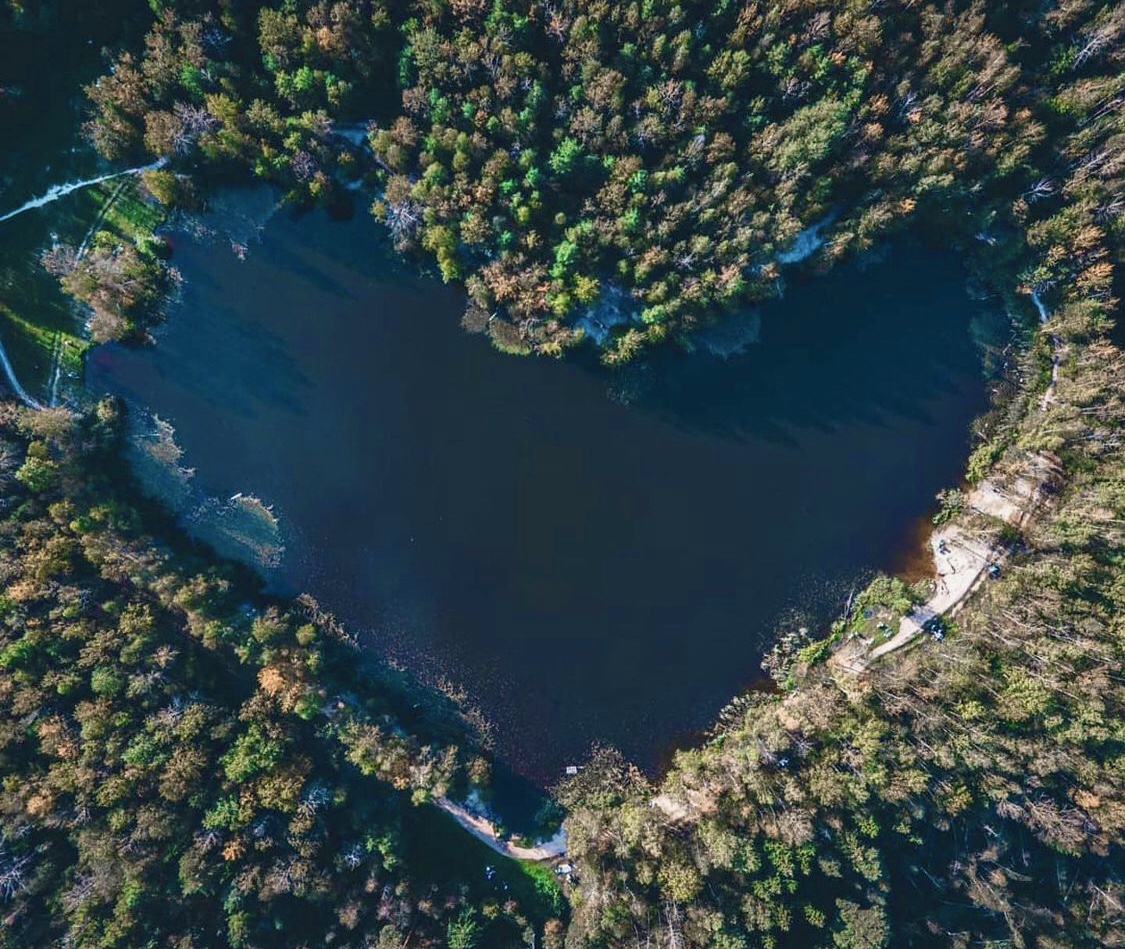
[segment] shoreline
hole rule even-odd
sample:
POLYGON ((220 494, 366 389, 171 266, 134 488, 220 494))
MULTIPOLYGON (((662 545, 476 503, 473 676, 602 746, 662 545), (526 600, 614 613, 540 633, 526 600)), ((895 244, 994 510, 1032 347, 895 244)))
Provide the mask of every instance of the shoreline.
MULTIPOLYGON (((904 553, 889 573, 905 580, 935 579, 939 587, 934 596, 911 617, 904 617, 895 636, 888 641, 864 650, 861 655, 854 658, 841 647, 833 653, 830 661, 860 676, 874 661, 917 641, 927 621, 940 615, 952 615, 966 603, 980 586, 988 563, 1003 559, 1003 553, 997 548, 982 549, 957 537, 955 546, 963 555, 959 558, 942 558, 936 550, 941 539, 955 537, 953 533, 934 526, 928 514, 922 514, 905 531, 908 540, 904 553)), ((518 860, 542 861, 558 858, 566 853, 565 833, 561 831, 552 839, 534 847, 521 847, 501 839, 492 821, 444 798, 436 803, 464 829, 499 854, 518 860)), ((717 718, 702 728, 689 731, 690 739, 682 732, 671 737, 652 778, 654 788, 658 787, 672 770, 677 752, 705 745, 719 723, 717 718)), ((772 679, 763 676, 755 678, 764 688, 753 683, 731 696, 727 705, 750 693, 772 692, 772 679)), ((1056 351, 1051 383, 1037 404, 1042 408, 1049 403, 1057 374, 1058 356, 1056 351)), ((43 408, 20 386, 17 394, 27 406, 43 408)), ((19 386, 0 343, 0 352, 10 381, 19 386)), ((1020 511, 1020 524, 1027 512, 1020 511)))
MULTIPOLYGON (((854 635, 836 646, 828 660, 833 667, 861 678, 876 661, 923 640, 927 632, 936 640, 943 638, 946 619, 951 620, 967 605, 989 576, 998 577, 1011 552, 1004 532, 1009 529, 1022 532, 1034 516, 1048 486, 1061 467, 1058 459, 1044 451, 1032 453, 1016 471, 1001 477, 998 457, 990 466, 987 474, 975 487, 963 481, 964 507, 945 524, 932 526, 925 543, 932 567, 925 578, 936 582, 930 598, 901 617, 897 631, 881 644, 854 635), (972 522, 977 516, 989 519, 992 529, 974 527, 972 522)), ((1051 346, 1051 375, 1045 390, 1028 403, 1022 418, 1044 411, 1054 402, 1063 350, 1060 340, 1049 331, 1050 312, 1034 292, 1031 297, 1038 313, 1040 331, 1047 333, 1051 346)), ((924 555, 917 557, 919 567, 924 555)))
POLYGON ((565 856, 567 837, 565 829, 561 826, 554 836, 531 847, 520 846, 500 837, 492 821, 443 796, 434 801, 435 805, 447 814, 461 827, 498 854, 517 860, 533 862, 551 861, 565 856))

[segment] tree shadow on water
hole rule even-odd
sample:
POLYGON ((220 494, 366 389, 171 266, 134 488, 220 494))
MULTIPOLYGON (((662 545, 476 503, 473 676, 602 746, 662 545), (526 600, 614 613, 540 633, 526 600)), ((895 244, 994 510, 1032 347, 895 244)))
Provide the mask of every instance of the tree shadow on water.
POLYGON ((740 440, 759 439, 795 447, 802 432, 831 433, 852 425, 892 426, 903 420, 933 426, 942 401, 954 393, 981 389, 981 363, 968 335, 969 320, 977 305, 965 294, 963 273, 950 256, 910 246, 896 249, 889 259, 865 270, 845 266, 824 276, 790 285, 783 299, 762 306, 762 340, 728 359, 668 347, 610 376, 609 385, 618 398, 637 409, 648 411, 683 429, 740 440))

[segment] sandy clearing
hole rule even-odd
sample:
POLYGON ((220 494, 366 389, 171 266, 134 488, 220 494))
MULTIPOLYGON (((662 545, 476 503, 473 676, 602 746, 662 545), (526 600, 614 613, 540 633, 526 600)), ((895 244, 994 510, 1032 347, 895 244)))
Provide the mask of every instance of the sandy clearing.
POLYGON ((445 797, 436 799, 436 804, 466 830, 497 853, 513 859, 539 862, 553 860, 566 854, 566 834, 562 828, 551 839, 540 843, 532 847, 523 847, 499 838, 494 824, 488 819, 445 797))

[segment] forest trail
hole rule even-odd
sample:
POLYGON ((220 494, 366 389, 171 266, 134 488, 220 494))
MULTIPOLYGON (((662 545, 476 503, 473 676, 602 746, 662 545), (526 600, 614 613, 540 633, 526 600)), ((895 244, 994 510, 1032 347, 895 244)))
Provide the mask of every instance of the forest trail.
MULTIPOLYGON (((113 179, 159 169, 167 163, 168 158, 161 158, 149 164, 106 174, 87 179, 52 186, 43 195, 29 200, 18 207, 0 216, 0 224, 27 211, 47 205, 77 190, 113 179)), ((39 409, 44 406, 26 391, 19 381, 1 340, 0 341, 0 365, 11 389, 21 402, 32 409, 39 409)), ((53 391, 57 381, 58 368, 53 365, 51 374, 52 380, 52 405, 54 401, 53 391)))
POLYGON ((530 847, 523 847, 500 839, 492 822, 445 797, 436 799, 436 804, 466 830, 497 853, 512 859, 539 862, 548 861, 564 856, 566 852, 566 833, 561 828, 551 839, 530 847))
POLYGON ((0 341, 0 364, 7 379, 9 386, 20 401, 29 408, 38 409, 43 408, 42 404, 32 397, 23 387, 20 383, 1 340, 0 341))
POLYGON ((48 189, 46 193, 36 198, 31 199, 20 206, 0 216, 0 222, 6 221, 29 210, 47 205, 77 190, 106 181, 127 175, 133 175, 162 168, 167 162, 167 158, 161 158, 150 164, 107 174, 83 180, 56 185, 48 189))

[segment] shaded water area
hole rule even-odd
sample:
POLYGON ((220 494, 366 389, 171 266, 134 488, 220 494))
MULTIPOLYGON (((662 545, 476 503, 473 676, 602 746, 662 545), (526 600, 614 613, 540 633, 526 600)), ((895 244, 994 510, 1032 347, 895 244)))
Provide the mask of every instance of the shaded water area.
POLYGON ((343 224, 319 214, 274 218, 243 262, 224 244, 177 240, 175 259, 186 280, 182 299, 152 349, 101 347, 89 359, 90 386, 119 393, 171 422, 197 485, 220 497, 251 491, 273 505, 285 532, 286 552, 270 580, 277 591, 310 591, 366 642, 431 678, 442 675, 463 684, 496 726, 497 749, 519 772, 547 780, 598 742, 611 743, 650 768, 676 736, 706 725, 729 699, 761 678, 760 660, 780 612, 800 605, 826 621, 863 575, 893 565, 937 490, 957 482, 969 445, 968 423, 986 404, 985 386, 968 328, 975 311, 955 260, 921 248, 903 248, 868 269, 848 268, 788 289, 784 299, 764 307, 760 343, 729 361, 667 348, 622 374, 611 374, 580 358, 564 362, 504 356, 459 328, 460 295, 395 263, 376 227, 363 215, 343 224))

